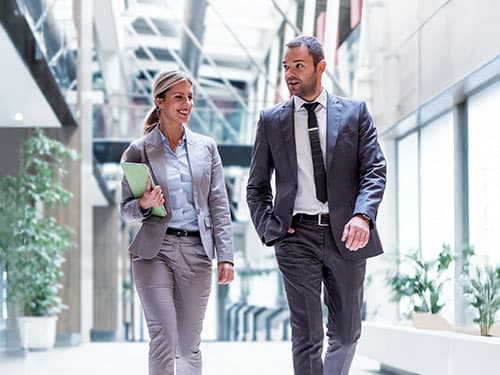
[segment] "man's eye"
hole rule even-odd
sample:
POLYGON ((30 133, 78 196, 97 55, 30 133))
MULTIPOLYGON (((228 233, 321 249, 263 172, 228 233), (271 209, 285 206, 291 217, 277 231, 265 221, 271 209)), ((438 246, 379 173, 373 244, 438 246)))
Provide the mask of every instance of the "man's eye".
POLYGON ((305 66, 304 65, 300 63, 295 66, 299 69, 301 69, 305 66))

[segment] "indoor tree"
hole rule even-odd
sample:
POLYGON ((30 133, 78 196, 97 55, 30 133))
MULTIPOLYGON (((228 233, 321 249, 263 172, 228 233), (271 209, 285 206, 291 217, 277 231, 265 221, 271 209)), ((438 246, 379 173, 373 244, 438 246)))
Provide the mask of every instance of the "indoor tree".
POLYGON ((51 209, 61 205, 66 205, 73 194, 63 186, 63 177, 67 172, 64 165, 65 159, 76 159, 76 152, 60 142, 46 136, 41 129, 37 129, 25 142, 22 149, 20 170, 17 176, 0 176, 0 263, 7 273, 7 301, 16 303, 20 316, 55 316, 64 306, 58 294, 61 287, 60 281, 63 275, 61 267, 64 260, 63 253, 72 247, 70 227, 59 224, 51 214, 51 209))

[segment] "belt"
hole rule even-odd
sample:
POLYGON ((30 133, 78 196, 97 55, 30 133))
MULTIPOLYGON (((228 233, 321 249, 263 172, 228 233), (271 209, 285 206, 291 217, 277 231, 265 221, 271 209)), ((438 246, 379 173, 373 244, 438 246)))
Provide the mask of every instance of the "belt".
POLYGON ((293 216, 293 222, 296 223, 306 223, 315 224, 319 226, 329 226, 329 214, 325 213, 313 215, 299 213, 293 216))
POLYGON ((200 237, 200 232, 198 231, 190 231, 182 229, 168 228, 167 227, 166 234, 172 235, 176 235, 178 237, 186 237, 191 236, 196 237, 200 237))

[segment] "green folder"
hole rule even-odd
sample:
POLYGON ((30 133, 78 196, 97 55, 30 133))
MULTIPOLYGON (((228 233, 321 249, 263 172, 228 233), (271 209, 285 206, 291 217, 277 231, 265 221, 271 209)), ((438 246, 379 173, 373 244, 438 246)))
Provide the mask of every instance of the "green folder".
MULTIPOLYGON (((147 183, 147 179, 150 179, 151 183, 151 188, 155 188, 155 184, 152 177, 148 166, 144 163, 122 162, 121 165, 128 183, 133 194, 135 198, 139 198, 143 195, 146 189, 147 183)), ((152 215, 163 217, 167 215, 164 205, 160 205, 152 208, 152 215)))

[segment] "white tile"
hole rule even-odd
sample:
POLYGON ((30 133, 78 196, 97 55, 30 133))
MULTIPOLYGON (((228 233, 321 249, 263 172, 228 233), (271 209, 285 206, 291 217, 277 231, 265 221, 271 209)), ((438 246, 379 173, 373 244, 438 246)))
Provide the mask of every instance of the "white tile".
MULTIPOLYGON (((148 345, 144 343, 91 343, 71 348, 57 348, 47 352, 29 352, 24 359, 16 358, 0 357, 0 375, 89 375, 112 374, 129 375, 147 374, 147 361, 148 345)), ((204 375, 288 375, 293 373, 291 361, 291 347, 289 343, 283 342, 253 342, 249 343, 235 342, 202 342, 202 348, 204 367, 204 375)), ((366 375, 378 373, 378 363, 361 357, 356 357, 350 375, 366 375)))

